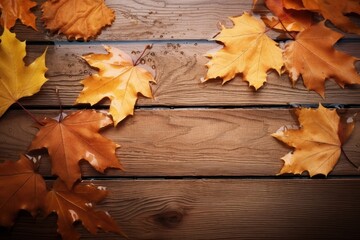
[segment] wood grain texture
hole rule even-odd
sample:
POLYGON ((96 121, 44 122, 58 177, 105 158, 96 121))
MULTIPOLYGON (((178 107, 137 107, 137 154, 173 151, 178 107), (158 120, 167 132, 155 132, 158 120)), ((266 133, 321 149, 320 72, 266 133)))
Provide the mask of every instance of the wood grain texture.
MULTIPOLYGON (((296 119, 292 114, 291 110, 269 109, 201 109, 153 110, 136 110, 134 117, 129 117, 116 128, 110 127, 104 130, 103 134, 122 146, 117 151, 117 155, 124 165, 126 172, 112 170, 108 171, 108 176, 274 176, 280 169, 282 165, 281 157, 292 150, 269 135, 284 125, 288 126, 297 124, 296 119)), ((32 122, 25 113, 17 111, 9 111, 0 121, 0 144, 1 160, 11 159, 16 160, 20 154, 25 152, 37 131, 32 122)), ((360 128, 356 127, 351 137, 344 146, 347 155, 355 164, 360 165, 360 128)), ((359 171, 355 168, 342 156, 331 175, 352 175, 359 176, 359 171)), ((45 156, 40 168, 42 174, 49 175, 50 171, 49 159, 45 156)), ((84 176, 100 176, 87 164, 83 164, 82 168, 84 176)), ((58 111, 43 110, 45 111, 31 111, 38 116, 57 116, 58 111)), ((349 115, 359 110, 348 110, 344 115, 349 115)))
MULTIPOLYGON (((120 40, 153 40, 176 39, 209 39, 219 32, 219 21, 231 26, 231 22, 227 17, 240 15, 245 11, 250 11, 252 7, 252 1, 224 0, 226 1, 216 0, 184 0, 180 1, 174 0, 129 0, 125 1, 113 0, 106 0, 105 3, 115 11, 116 18, 112 25, 102 30, 101 34, 94 39, 98 41, 105 40, 109 41, 120 40)), ((20 39, 25 39, 33 41, 66 41, 66 38, 62 35, 53 34, 44 28, 44 24, 41 20, 41 15, 40 4, 46 0, 37 0, 39 6, 33 9, 38 19, 36 23, 39 32, 18 23, 13 30, 19 34, 20 39)), ((268 12, 265 7, 259 7, 259 12, 268 12)), ((279 35, 274 32, 271 36, 275 37, 279 35)))
MULTIPOLYGON (((360 179, 304 180, 265 180, 235 179, 231 180, 125 180, 92 181, 96 184, 106 186, 112 194, 98 207, 109 212, 132 240, 141 239, 172 240, 195 239, 199 240, 264 239, 359 239, 358 222, 360 215, 360 207, 357 203, 360 196, 360 179)), ((11 231, 2 230, 0 234, 1 239, 26 239, 30 236, 34 239, 57 239, 54 216, 45 220, 34 221, 28 216, 22 215, 11 231)), ((79 227, 82 234, 82 239, 119 239, 116 235, 101 233, 96 236, 92 236, 79 227)))
MULTIPOLYGON (((155 68, 157 84, 152 85, 154 99, 147 99, 140 96, 137 106, 223 106, 246 105, 282 105, 294 103, 316 103, 320 102, 327 103, 360 104, 359 85, 350 85, 342 89, 332 80, 326 82, 326 99, 322 99, 317 93, 305 89, 301 80, 293 87, 286 75, 280 77, 275 73, 271 73, 268 78, 268 82, 258 91, 248 87, 248 84, 238 77, 224 85, 218 79, 201 84, 200 79, 205 76, 207 70, 205 66, 208 60, 204 55, 209 50, 219 45, 215 43, 198 42, 185 42, 181 43, 155 43, 152 49, 144 59, 144 65, 150 69, 155 68)), ((40 92, 32 97, 23 99, 23 104, 30 106, 58 106, 58 100, 55 94, 55 89, 59 88, 63 105, 73 105, 82 88, 80 81, 95 71, 79 56, 90 53, 106 53, 102 45, 94 44, 57 44, 49 47, 46 62, 49 69, 46 75, 49 79, 40 92)), ((127 43, 125 44, 111 44, 111 46, 121 48, 136 59, 147 43, 127 43)), ((338 49, 360 58, 359 41, 345 41, 338 44, 338 49)), ((41 45, 28 46, 28 57, 26 61, 29 62, 42 53, 47 46, 41 45)), ((98 104, 109 104, 106 100, 98 104)), ((359 70, 360 62, 356 62, 359 70)))

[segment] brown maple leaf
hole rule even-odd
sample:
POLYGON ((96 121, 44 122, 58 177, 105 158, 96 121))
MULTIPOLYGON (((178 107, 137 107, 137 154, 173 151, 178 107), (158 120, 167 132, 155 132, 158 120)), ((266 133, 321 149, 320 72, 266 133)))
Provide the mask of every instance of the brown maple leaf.
POLYGON ((83 39, 86 41, 90 38, 96 36, 104 26, 111 25, 115 18, 115 14, 114 11, 106 6, 103 0, 53 0, 51 1, 46 1, 41 7, 43 12, 42 19, 44 21, 46 28, 53 32, 64 33, 68 39, 83 39))
POLYGON ((96 234, 98 229, 101 229, 105 231, 113 232, 119 234, 123 234, 122 232, 115 222, 107 212, 97 211, 93 208, 93 205, 103 200, 107 196, 107 192, 104 187, 97 187, 92 184, 76 184, 71 191, 66 187, 65 183, 58 179, 54 182, 52 190, 47 193, 44 209, 45 214, 48 215, 55 211, 58 217, 57 221, 58 231, 64 239, 79 239, 80 237, 73 224, 74 222, 81 221, 82 225, 92 234, 96 234))
POLYGON ((267 75, 267 71, 271 69, 276 70, 280 75, 283 64, 282 52, 277 43, 267 36, 265 26, 263 22, 250 15, 249 13, 244 13, 242 16, 230 18, 234 24, 233 28, 227 28, 223 25, 220 34, 213 39, 224 44, 223 48, 206 56, 212 59, 205 65, 208 67, 208 71, 204 81, 217 78, 222 78, 224 83, 234 78, 237 74, 241 73, 243 75, 243 79, 256 89, 260 88, 266 81, 267 75))
POLYGON ((40 175, 35 172, 35 166, 36 158, 29 159, 25 156, 21 155, 19 161, 6 161, 0 164, 0 225, 2 226, 9 227, 13 225, 16 216, 19 210, 25 210, 29 212, 34 216, 37 214, 38 210, 42 207, 46 193, 46 187, 45 182, 41 175, 40 175))
POLYGON ((353 33, 360 34, 360 27, 350 20, 345 14, 354 13, 360 14, 360 0, 315 0, 317 1, 311 0, 283 0, 285 8, 292 9, 302 10, 304 9, 320 13, 324 18, 329 20, 343 31, 353 33))
POLYGON ((36 20, 36 16, 29 10, 37 5, 37 3, 30 0, 0 0, 0 4, 1 16, 0 21, 1 25, 6 27, 8 29, 12 28, 14 26, 17 19, 20 19, 23 24, 31 27, 35 30, 37 30, 35 20, 36 20))
POLYGON ((301 32, 297 35, 295 41, 290 42, 285 45, 284 58, 284 64, 294 84, 301 75, 305 85, 309 90, 313 90, 320 94, 324 99, 325 91, 324 83, 326 79, 333 78, 343 88, 347 84, 360 84, 360 76, 357 72, 354 64, 357 58, 336 50, 333 46, 343 35, 330 29, 325 26, 323 21, 301 32))
POLYGON ((280 128, 276 133, 272 134, 272 136, 292 147, 295 148, 295 152, 290 152, 283 157, 284 165, 279 174, 289 173, 298 174, 308 171, 311 177, 312 176, 319 174, 327 175, 334 167, 338 161, 342 151, 342 146, 347 140, 353 131, 355 123, 352 118, 347 119, 347 121, 340 121, 340 118, 335 110, 330 110, 325 108, 320 104, 319 109, 300 108, 295 111, 299 121, 300 129, 287 129, 284 127, 280 128))
POLYGON ((84 88, 77 99, 75 103, 90 103, 92 106, 107 96, 111 101, 109 113, 113 116, 115 126, 128 115, 133 115, 134 109, 138 94, 139 93, 148 98, 152 98, 152 92, 149 83, 151 82, 155 82, 155 80, 151 73, 145 69, 133 63, 133 61, 129 55, 118 49, 113 47, 104 46, 108 53, 109 54, 90 54, 83 57, 92 67, 99 69, 99 74, 93 74, 81 82, 84 86, 84 88))
POLYGON ((302 31, 309 27, 313 24, 312 16, 311 12, 301 10, 285 9, 283 5, 283 0, 265 0, 265 4, 269 9, 276 17, 270 16, 262 16, 262 19, 269 28, 284 30, 284 26, 286 31, 302 31))
POLYGON ((75 112, 59 121, 54 119, 46 118, 42 121, 45 124, 40 129, 28 150, 47 148, 52 161, 52 173, 60 177, 70 189, 75 181, 79 179, 81 175, 79 165, 79 160, 86 160, 98 171, 103 173, 106 168, 118 168, 123 169, 115 154, 115 149, 120 146, 98 133, 99 129, 112 124, 112 120, 103 113, 99 113, 94 110, 84 110, 75 112))

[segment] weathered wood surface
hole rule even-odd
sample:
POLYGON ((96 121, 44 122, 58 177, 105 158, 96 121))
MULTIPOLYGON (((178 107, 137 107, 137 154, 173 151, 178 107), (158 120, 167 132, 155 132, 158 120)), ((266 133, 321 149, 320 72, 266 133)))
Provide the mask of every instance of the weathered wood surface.
MULTIPOLYGON (((152 85, 154 99, 147 99, 140 97, 137 106, 223 106, 246 105, 283 105, 291 103, 316 103, 320 102, 327 103, 360 104, 359 85, 348 86, 343 90, 332 80, 327 81, 326 88, 326 98, 322 99, 316 92, 307 90, 300 79, 293 89, 291 82, 285 74, 280 78, 276 73, 271 73, 267 83, 257 92, 239 77, 222 86, 218 79, 201 84, 200 79, 205 77, 207 69, 205 65, 208 60, 204 55, 207 51, 217 46, 215 43, 193 42, 191 43, 156 43, 145 59, 146 66, 156 68, 156 78, 157 84, 152 85)), ((46 75, 49 79, 40 92, 31 98, 25 98, 21 101, 26 105, 37 106, 59 106, 58 100, 54 89, 59 88, 63 105, 73 105, 82 88, 80 81, 88 76, 91 72, 95 72, 80 56, 90 53, 106 53, 102 45, 86 44, 67 44, 57 45, 49 46, 47 56, 47 65, 49 69, 46 75)), ((129 43, 127 44, 111 44, 111 46, 117 47, 131 54, 136 59, 147 43, 129 43)), ((338 48, 357 57, 360 57, 359 41, 346 41, 340 43, 338 48)), ((45 50, 46 46, 28 46, 29 52, 28 62, 38 56, 45 50)), ((359 70, 360 62, 356 62, 359 70)), ((101 104, 108 103, 104 100, 101 104)))
MULTIPOLYGON (((115 128, 111 127, 104 130, 102 134, 122 146, 117 151, 117 155, 124 165, 126 172, 112 170, 107 172, 107 176, 274 176, 280 169, 282 165, 280 158, 292 150, 269 135, 282 126, 296 125, 297 121, 291 110, 283 109, 200 109, 152 110, 137 110, 134 116, 127 119, 115 128)), ((27 115, 20 111, 10 111, 0 121, 0 159, 4 160, 8 159, 17 160, 20 153, 25 153, 37 130, 27 115)), ((355 164, 360 165, 360 128, 356 127, 351 137, 345 145, 344 149, 349 157, 355 164)), ((355 168, 342 156, 332 175, 353 175, 360 176, 360 172, 355 168)), ((41 165, 41 172, 47 176, 50 172, 49 158, 45 157, 41 165)), ((87 164, 83 164, 84 176, 99 176, 87 164)), ((38 116, 56 116, 58 111, 32 111, 38 116)), ((348 116, 359 110, 349 109, 343 114, 348 116)))
MULTIPOLYGON (((122 180, 94 181, 94 183, 106 186, 111 192, 107 200, 98 207, 108 211, 124 229, 130 239, 134 240, 139 239, 173 240, 194 239, 200 240, 243 239, 359 239, 358 222, 360 215, 360 207, 358 203, 360 196, 360 179, 304 180, 262 180, 250 179, 206 180, 201 180, 122 180)), ((28 239, 30 235, 32 239, 57 239, 55 216, 45 220, 34 221, 28 216, 23 215, 15 225, 12 232, 2 232, 0 236, 16 239, 28 239)), ((96 236, 91 235, 79 227, 82 233, 82 239, 119 239, 117 235, 101 233, 96 236)))

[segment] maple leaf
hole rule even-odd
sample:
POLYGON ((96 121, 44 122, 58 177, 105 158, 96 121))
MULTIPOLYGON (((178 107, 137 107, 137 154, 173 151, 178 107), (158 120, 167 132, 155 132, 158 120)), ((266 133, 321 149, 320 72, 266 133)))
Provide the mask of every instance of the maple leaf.
POLYGON ((46 187, 44 179, 40 175, 35 172, 35 164, 25 156, 21 155, 19 161, 6 161, 0 164, 0 225, 3 226, 9 227, 13 225, 15 217, 19 210, 25 210, 29 212, 34 216, 36 215, 38 210, 42 207, 46 193, 46 187))
POLYGON ((14 103, 18 101, 21 97, 31 96, 39 91, 41 87, 47 80, 45 77, 45 73, 47 69, 45 65, 45 59, 46 51, 28 66, 25 66, 23 60, 26 55, 26 51, 25 50, 26 46, 25 42, 20 42, 15 35, 5 28, 3 34, 0 38, 1 41, 0 46, 0 117, 4 114, 7 109, 14 103))
POLYGON ((265 4, 269 9, 276 17, 266 16, 262 16, 262 20, 264 21, 266 25, 274 29, 284 30, 284 26, 287 31, 302 31, 309 27, 313 24, 312 17, 311 13, 307 11, 299 11, 291 9, 285 9, 283 5, 283 0, 265 0, 265 4), (282 24, 278 21, 280 20, 282 24))
POLYGON ((275 133, 272 136, 292 147, 295 148, 295 152, 290 152, 283 157, 284 165, 279 174, 289 173, 298 174, 308 171, 311 177, 312 176, 319 174, 327 175, 335 166, 341 154, 341 147, 349 137, 354 127, 354 122, 352 118, 350 118, 345 122, 340 120, 340 118, 335 110, 327 109, 320 104, 318 109, 300 108, 295 111, 300 124, 300 129, 291 129, 281 128, 275 133))
POLYGON ((79 179, 81 175, 79 164, 79 160, 86 160, 98 171, 103 173, 106 168, 118 168, 122 169, 120 162, 116 159, 115 151, 118 145, 98 133, 99 129, 112 124, 112 120, 104 114, 96 112, 95 110, 84 110, 75 112, 60 121, 54 119, 46 118, 42 121, 45 124, 40 129, 28 150, 47 148, 52 161, 52 173, 60 177, 70 189, 75 181, 79 179))
POLYGON ((264 23, 251 16, 250 14, 245 12, 242 16, 230 18, 234 25, 232 28, 226 28, 222 25, 222 30, 214 40, 218 41, 224 44, 224 47, 218 51, 207 55, 211 60, 205 65, 209 68, 204 81, 221 77, 224 83, 234 78, 237 73, 242 73, 244 80, 249 82, 249 86, 254 86, 256 90, 261 87, 266 80, 268 70, 273 69, 277 71, 280 75, 283 64, 281 49, 277 45, 277 43, 267 36, 264 23))
POLYGON ((84 86, 84 88, 77 99, 75 103, 90 103, 92 106, 107 96, 111 101, 109 113, 113 116, 115 126, 128 115, 133 115, 135 103, 139 92, 145 97, 152 98, 152 94, 149 82, 155 82, 155 80, 151 73, 145 69, 134 64, 130 56, 117 48, 113 48, 108 46, 104 46, 108 53, 109 54, 90 54, 82 57, 84 58, 90 66, 99 69, 99 73, 91 75, 81 82, 84 86))
POLYGON ((295 41, 290 42, 285 45, 284 58, 284 64, 294 84, 301 74, 305 86, 310 90, 314 90, 324 98, 325 91, 324 82, 329 78, 334 78, 337 83, 343 88, 347 84, 360 84, 360 76, 357 72, 354 63, 359 59, 339 51, 335 50, 333 46, 343 35, 330 29, 325 26, 323 21, 301 32, 297 35, 295 41))
POLYGON ((315 0, 317 1, 311 0, 283 0, 284 2, 285 8, 292 9, 305 9, 316 12, 320 13, 324 18, 329 20, 343 31, 353 33, 360 34, 360 27, 354 23, 345 15, 351 13, 355 13, 360 14, 360 4, 359 0, 315 0))
POLYGON ((46 1, 41 7, 43 12, 42 19, 44 21, 46 28, 53 32, 64 33, 68 39, 83 39, 86 41, 90 38, 96 36, 104 26, 111 25, 115 18, 115 14, 114 11, 106 6, 103 0, 53 0, 51 1, 46 1))
POLYGON ((13 27, 14 26, 17 19, 20 19, 23 24, 31 27, 35 30, 37 30, 35 20, 36 20, 36 16, 29 10, 37 5, 37 3, 30 0, 0 0, 1 17, 0 20, 1 25, 4 26, 9 29, 13 27))
POLYGON ((54 183, 52 190, 47 193, 44 209, 45 214, 48 215, 55 211, 58 217, 57 223, 58 227, 58 232, 62 235, 63 239, 79 239, 80 235, 76 231, 73 224, 74 222, 81 221, 83 226, 92 234, 96 234, 98 228, 119 234, 123 234, 121 230, 107 212, 97 211, 93 208, 93 204, 100 202, 107 196, 107 192, 104 187, 97 187, 92 184, 76 184, 71 192, 59 178, 54 183))

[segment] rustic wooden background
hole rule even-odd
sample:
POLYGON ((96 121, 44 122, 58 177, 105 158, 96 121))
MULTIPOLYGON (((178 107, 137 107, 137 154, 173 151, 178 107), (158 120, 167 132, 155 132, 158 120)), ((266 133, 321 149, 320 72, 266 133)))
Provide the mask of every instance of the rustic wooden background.
MULTIPOLYGON (((75 100, 82 88, 80 81, 94 71, 78 56, 92 52, 104 53, 103 44, 119 47, 136 58, 146 45, 152 43, 153 47, 145 58, 145 64, 156 69, 157 85, 152 85, 154 99, 139 98, 134 117, 129 117, 115 128, 108 128, 102 133, 122 146, 116 153, 126 168, 126 172, 109 170, 106 175, 100 175, 86 164, 82 164, 84 179, 107 187, 112 193, 98 208, 108 210, 131 239, 305 239, 360 239, 358 225, 360 217, 360 172, 342 157, 329 178, 317 177, 311 180, 306 176, 275 176, 283 164, 280 158, 291 149, 269 136, 281 126, 296 124, 292 107, 302 104, 316 105, 320 102, 328 106, 341 106, 345 115, 360 111, 360 86, 352 86, 341 89, 331 80, 326 83, 326 100, 304 88, 301 81, 293 89, 287 77, 270 74, 267 83, 257 93, 238 77, 223 86, 220 81, 199 82, 206 72, 204 53, 218 44, 206 41, 217 33, 219 20, 229 25, 227 17, 238 15, 251 9, 252 0, 182 0, 126 0, 106 0, 107 4, 116 11, 116 19, 112 26, 105 29, 96 39, 89 42, 68 42, 64 37, 48 33, 38 19, 38 32, 18 24, 14 29, 20 39, 27 40, 28 56, 25 61, 31 61, 48 47, 47 60, 49 80, 35 97, 23 99, 22 103, 38 116, 55 116, 59 112, 55 89, 59 88, 62 101, 67 111, 86 108, 86 105, 74 105, 75 100)), ((0 119, 0 160, 17 160, 20 153, 24 153, 37 131, 26 114, 15 106, 0 119)), ((1 228, 0 239, 58 239, 55 215, 45 219, 32 219, 27 213, 21 213, 14 227, 9 230, 1 228)), ((358 125, 344 148, 349 157, 355 164, 360 165, 360 129, 358 125)), ((360 58, 360 38, 349 34, 337 44, 337 48, 360 58)), ((94 237, 78 226, 83 239, 115 239, 117 235, 101 232, 94 237)), ((44 157, 40 171, 51 183, 49 158, 44 157)), ((104 101, 95 108, 107 110, 108 102, 104 101)), ((40 16, 40 8, 36 7, 36 16, 40 16)))

